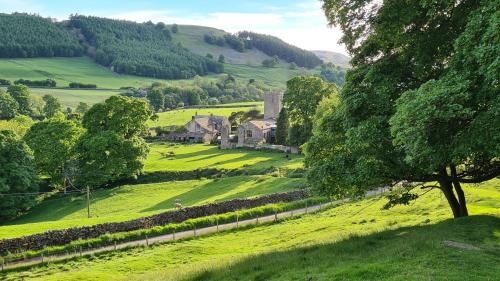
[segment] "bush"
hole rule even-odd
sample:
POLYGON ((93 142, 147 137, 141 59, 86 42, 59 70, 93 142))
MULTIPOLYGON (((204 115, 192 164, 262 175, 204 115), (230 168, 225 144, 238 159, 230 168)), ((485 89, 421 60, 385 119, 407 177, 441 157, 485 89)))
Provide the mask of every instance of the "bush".
POLYGON ((15 85, 20 85, 20 84, 28 86, 43 87, 56 87, 56 81, 52 80, 53 79, 39 80, 31 80, 19 79, 15 81, 14 82, 15 85))
POLYGON ((11 85, 11 82, 8 80, 4 79, 0 79, 0 85, 4 85, 7 86, 11 85))
POLYGON ((71 82, 70 84, 69 82, 69 87, 72 88, 84 88, 93 89, 97 88, 97 85, 93 84, 87 84, 75 82, 71 82))

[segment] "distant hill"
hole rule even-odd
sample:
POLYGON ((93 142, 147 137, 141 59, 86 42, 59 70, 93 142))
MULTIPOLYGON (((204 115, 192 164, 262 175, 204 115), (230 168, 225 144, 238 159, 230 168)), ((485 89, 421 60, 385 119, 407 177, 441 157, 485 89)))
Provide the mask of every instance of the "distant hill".
POLYGON ((247 32, 232 34, 222 30, 208 27, 188 25, 177 25, 175 29, 169 24, 148 22, 142 23, 79 15, 73 16, 67 21, 57 22, 53 19, 27 14, 0 14, 0 56, 12 60, 0 62, 8 71, 0 74, 2 79, 14 80, 27 78, 38 79, 54 78, 59 82, 58 86, 65 86, 70 82, 80 82, 95 79, 93 75, 87 76, 81 71, 80 75, 70 76, 51 67, 57 64, 64 68, 72 65, 65 60, 49 61, 53 59, 37 61, 35 65, 16 60, 22 58, 65 57, 83 57, 76 60, 88 64, 87 56, 110 71, 131 76, 123 79, 108 74, 111 80, 96 79, 97 88, 128 86, 140 84, 147 80, 167 80, 190 79, 198 75, 203 76, 211 74, 226 73, 241 81, 257 81, 274 88, 284 88, 287 80, 298 75, 318 75, 320 70, 321 59, 313 53, 289 44, 274 36, 247 32), (272 65, 263 66, 264 61, 273 61, 272 65), (22 68, 21 72, 12 71, 13 64, 16 68, 22 68), (134 76, 149 77, 135 80, 134 76), (219 56, 223 57, 223 63, 219 62, 219 56))
POLYGON ((255 48, 243 50, 245 52, 240 52, 232 48, 226 44, 222 46, 207 43, 204 39, 204 35, 213 35, 221 37, 230 33, 222 30, 209 27, 189 25, 178 25, 178 33, 172 33, 172 41, 176 43, 180 43, 192 52, 204 56, 208 54, 212 55, 216 59, 222 54, 225 58, 225 62, 230 64, 256 66, 260 66, 265 59, 269 59, 270 57, 261 51, 255 48))
POLYGON ((345 68, 350 67, 350 58, 347 56, 343 54, 335 52, 319 50, 318 50, 311 51, 314 53, 321 59, 325 62, 330 62, 334 64, 345 68))

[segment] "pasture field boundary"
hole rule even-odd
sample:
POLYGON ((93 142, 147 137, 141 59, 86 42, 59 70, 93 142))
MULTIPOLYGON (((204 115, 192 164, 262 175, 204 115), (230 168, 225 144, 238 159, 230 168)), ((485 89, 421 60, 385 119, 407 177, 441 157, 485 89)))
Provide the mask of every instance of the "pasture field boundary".
MULTIPOLYGON (((0 272, 7 271, 18 270, 44 264, 55 263, 71 259, 101 254, 108 252, 124 250, 139 247, 149 247, 156 245, 200 237, 227 231, 244 229, 261 225, 267 225, 288 219, 300 217, 306 214, 310 214, 318 212, 334 207, 352 200, 347 198, 318 204, 304 207, 285 211, 269 215, 259 216, 250 219, 240 220, 236 217, 236 221, 222 224, 217 223, 211 226, 200 228, 193 227, 193 229, 152 237, 145 236, 143 239, 110 245, 92 249, 81 249, 75 252, 60 254, 34 257, 7 263, 2 259, 0 259, 0 272)), ((380 188, 366 193, 365 198, 373 197, 384 193, 390 188, 380 188)))

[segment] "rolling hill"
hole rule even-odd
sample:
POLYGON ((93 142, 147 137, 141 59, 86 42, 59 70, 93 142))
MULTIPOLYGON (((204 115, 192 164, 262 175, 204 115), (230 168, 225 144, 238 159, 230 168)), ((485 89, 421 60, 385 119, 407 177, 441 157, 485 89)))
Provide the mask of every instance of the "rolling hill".
POLYGON ((319 50, 313 50, 312 52, 314 53, 321 59, 325 62, 329 62, 344 68, 349 68, 350 66, 349 61, 350 63, 350 58, 347 56, 343 54, 335 52, 319 50))

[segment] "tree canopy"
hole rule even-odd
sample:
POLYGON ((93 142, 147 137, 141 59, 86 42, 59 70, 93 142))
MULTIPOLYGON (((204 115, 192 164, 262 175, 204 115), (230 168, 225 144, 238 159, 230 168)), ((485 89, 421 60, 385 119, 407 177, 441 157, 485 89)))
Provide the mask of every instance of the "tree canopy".
POLYGON ((283 105, 290 120, 290 127, 289 136, 287 141, 290 145, 299 146, 306 142, 310 137, 312 133, 313 116, 320 101, 324 98, 337 93, 336 85, 324 82, 321 78, 315 77, 310 77, 300 76, 290 79, 287 83, 287 87, 283 99, 283 105))
MULTIPOLYGON (((396 1, 324 0, 323 7, 330 23, 341 27, 344 33, 342 41, 353 56, 352 69, 348 71, 341 93, 341 103, 319 121, 317 132, 308 144, 306 151, 306 165, 310 166, 309 181, 319 190, 339 197, 360 195, 369 189, 402 181, 417 182, 424 188, 439 188, 446 197, 455 217, 468 215, 465 197, 460 183, 482 182, 500 175, 499 116, 500 99, 498 93, 500 44, 498 35, 500 11, 498 1, 423 1, 396 1)), ((403 198, 416 198, 416 194, 403 198)), ((411 192, 410 187, 404 194, 411 192)))
POLYGON ((78 124, 73 121, 67 120, 62 115, 36 123, 29 129, 24 138, 34 153, 36 167, 40 174, 51 176, 51 182, 56 185, 61 186, 67 181, 73 180, 74 173, 71 171, 75 169, 75 155, 74 146, 84 131, 78 124))
POLYGON ((76 150, 78 154, 79 172, 77 183, 81 186, 86 185, 97 187, 118 179, 135 176, 143 169, 143 162, 149 150, 148 146, 140 135, 146 128, 146 121, 151 117, 152 113, 146 101, 122 96, 112 96, 103 103, 95 104, 85 114, 82 123, 86 131, 78 141, 76 145, 76 150))
POLYGON ((22 212, 33 206, 36 202, 36 194, 31 194, 38 191, 38 182, 32 152, 24 141, 18 139, 13 132, 4 130, 0 132, 0 221, 4 221, 16 217, 22 212))

